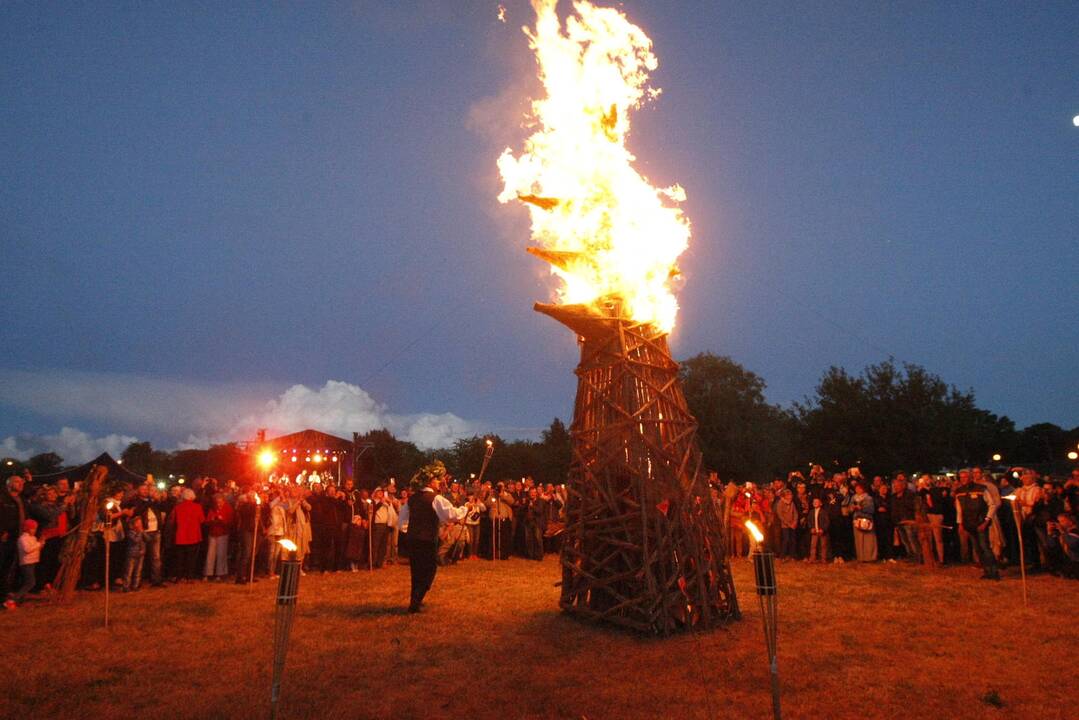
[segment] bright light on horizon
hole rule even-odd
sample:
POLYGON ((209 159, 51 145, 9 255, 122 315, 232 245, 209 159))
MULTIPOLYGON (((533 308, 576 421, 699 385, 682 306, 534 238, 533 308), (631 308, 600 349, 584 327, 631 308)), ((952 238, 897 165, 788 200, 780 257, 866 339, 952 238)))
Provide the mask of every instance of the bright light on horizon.
POLYGON ((276 461, 276 454, 268 449, 261 452, 258 457, 258 462, 264 469, 272 466, 276 461))
POLYGON ((1079 115, 1075 115, 1077 116, 1074 116, 1072 122, 1073 122, 1073 126, 1078 127, 1079 127, 1079 115))

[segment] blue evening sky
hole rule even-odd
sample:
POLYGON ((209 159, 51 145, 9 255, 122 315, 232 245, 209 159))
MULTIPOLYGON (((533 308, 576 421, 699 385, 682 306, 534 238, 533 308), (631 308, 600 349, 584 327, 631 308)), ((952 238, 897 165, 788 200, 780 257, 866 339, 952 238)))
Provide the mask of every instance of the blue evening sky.
MULTIPOLYGON (((520 27, 533 19, 527 2, 507 2, 507 24, 497 21, 497 2, 275 3, 6 3, 0 6, 0 241, 4 270, 0 340, 0 436, 55 433, 62 426, 141 437, 169 447, 195 431, 227 433, 230 428, 199 428, 161 396, 156 426, 115 408, 103 412, 92 386, 160 381, 258 405, 299 383, 316 390, 332 379, 361 387, 385 412, 411 415, 451 413, 476 427, 526 437, 572 409, 576 347, 570 332, 530 310, 533 300, 549 300, 554 285, 541 265, 523 252, 529 237, 524 209, 497 204, 496 156, 507 143, 520 147, 523 99, 536 88, 533 63, 520 27)), ((630 142, 644 174, 657 185, 682 184, 695 235, 682 263, 687 279, 672 345, 680 358, 706 350, 729 355, 766 379, 773 402, 801 400, 832 363, 855 371, 889 356, 924 365, 1019 423, 1079 425, 1079 126, 1079 3, 626 2, 619 6, 651 36, 661 65, 652 79, 664 94, 635 116, 630 142)))

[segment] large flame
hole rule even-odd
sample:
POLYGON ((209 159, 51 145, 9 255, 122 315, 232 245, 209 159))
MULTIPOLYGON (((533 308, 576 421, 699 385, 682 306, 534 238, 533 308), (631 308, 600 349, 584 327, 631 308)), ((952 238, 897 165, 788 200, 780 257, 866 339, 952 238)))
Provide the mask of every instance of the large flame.
POLYGON ((545 249, 568 253, 564 268, 554 268, 564 283, 558 294, 562 303, 592 303, 612 295, 623 300, 623 314, 669 332, 673 327, 678 306, 671 285, 677 275, 676 259, 686 249, 690 233, 688 220, 674 204, 686 199, 681 187, 655 188, 633 168, 634 157, 625 147, 630 111, 660 93, 647 85, 649 72, 658 67, 649 37, 620 12, 579 0, 563 28, 556 11, 557 0, 532 0, 536 15, 535 28, 523 28, 537 59, 546 96, 531 102, 537 128, 518 157, 507 147, 497 162, 505 186, 498 201, 522 200, 529 205, 533 240, 545 249))

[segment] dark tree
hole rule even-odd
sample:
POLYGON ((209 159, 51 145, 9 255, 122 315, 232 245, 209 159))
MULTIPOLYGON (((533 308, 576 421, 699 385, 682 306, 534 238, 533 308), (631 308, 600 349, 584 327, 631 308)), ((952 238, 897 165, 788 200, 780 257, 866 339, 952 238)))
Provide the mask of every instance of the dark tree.
POLYGON ((764 380, 727 357, 704 352, 681 363, 681 377, 688 406, 699 422, 698 437, 706 467, 718 471, 721 478, 759 481, 790 466, 797 428, 794 420, 789 413, 767 402, 763 394, 766 387, 764 380))
POLYGON ((390 478, 394 478, 399 488, 406 487, 409 479, 416 470, 427 462, 428 456, 411 442, 399 440, 388 429, 379 429, 364 434, 358 439, 362 443, 371 443, 371 447, 364 450, 357 458, 354 474, 360 487, 370 487, 385 482, 390 478))
POLYGON ((800 448, 803 458, 836 469, 864 462, 866 470, 873 473, 890 473, 900 469, 910 471, 931 471, 963 465, 988 463, 995 452, 1005 453, 1014 441, 1014 425, 1011 420, 978 408, 972 391, 962 392, 918 365, 904 364, 901 369, 891 360, 867 367, 859 377, 851 375, 841 368, 831 366, 818 384, 815 395, 795 408, 803 427, 800 448))
POLYGON ((58 472, 63 468, 63 458, 54 452, 45 452, 33 456, 24 464, 30 471, 32 475, 43 475, 58 472))
POLYGON ((547 429, 542 432, 541 451, 541 464, 537 470, 537 480, 541 480, 545 483, 558 484, 565 483, 567 478, 572 455, 572 438, 564 423, 556 417, 547 429))
POLYGON ((128 445, 121 455, 121 459, 125 467, 138 474, 144 474, 151 473, 158 476, 166 474, 171 466, 173 458, 169 452, 154 450, 150 442, 135 442, 128 445))

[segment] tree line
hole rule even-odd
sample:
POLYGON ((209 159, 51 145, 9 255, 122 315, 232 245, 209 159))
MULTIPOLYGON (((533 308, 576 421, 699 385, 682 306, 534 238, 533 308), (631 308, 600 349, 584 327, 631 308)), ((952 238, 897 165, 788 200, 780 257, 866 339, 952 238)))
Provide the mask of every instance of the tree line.
MULTIPOLYGON (((1079 444, 1079 427, 1066 430, 1050 423, 1040 423, 1018 430, 1012 420, 978 407, 972 390, 961 390, 919 366, 886 360, 854 374, 833 365, 822 376, 811 395, 787 408, 766 402, 766 383, 760 376, 725 356, 703 353, 683 361, 680 372, 687 403, 699 423, 698 435, 705 466, 726 479, 762 481, 814 463, 835 470, 860 465, 866 474, 952 469, 972 464, 991 465, 998 453, 1004 465, 1031 465, 1043 472, 1063 473, 1073 464, 1066 455, 1079 444)), ((571 458, 571 435, 565 424, 556 417, 537 440, 508 440, 492 435, 460 439, 448 448, 425 451, 381 428, 359 436, 363 451, 355 457, 354 476, 363 485, 393 477, 405 484, 417 468, 440 458, 455 477, 466 479, 480 472, 488 438, 496 447, 485 476, 490 479, 514 479, 529 475, 543 483, 564 483, 571 458)), ((258 476, 250 452, 234 443, 170 452, 154 449, 148 441, 129 444, 121 456, 125 466, 137 473, 152 473, 158 477, 208 475, 245 482, 258 476)), ((64 460, 54 453, 42 453, 24 463, 35 475, 61 470, 64 460)), ((17 469, 24 464, 15 462, 8 469, 17 469)))

